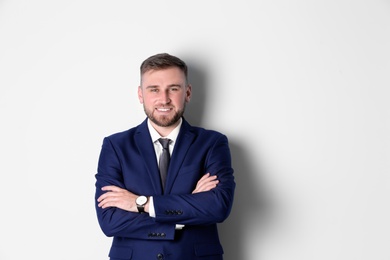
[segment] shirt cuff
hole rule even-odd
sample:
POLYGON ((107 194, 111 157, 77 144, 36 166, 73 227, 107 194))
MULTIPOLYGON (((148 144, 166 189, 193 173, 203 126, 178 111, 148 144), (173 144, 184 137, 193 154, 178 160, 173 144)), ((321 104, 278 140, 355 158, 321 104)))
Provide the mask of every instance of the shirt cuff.
MULTIPOLYGON (((150 196, 149 199, 149 216, 154 218, 156 217, 154 205, 153 196, 150 196)), ((175 228, 176 230, 180 230, 184 228, 186 226, 182 224, 176 224, 175 228)))
POLYGON ((182 230, 185 226, 186 225, 180 224, 176 224, 175 229, 176 230, 182 230))
POLYGON ((154 207, 153 196, 150 196, 149 201, 149 216, 155 218, 156 216, 154 207))

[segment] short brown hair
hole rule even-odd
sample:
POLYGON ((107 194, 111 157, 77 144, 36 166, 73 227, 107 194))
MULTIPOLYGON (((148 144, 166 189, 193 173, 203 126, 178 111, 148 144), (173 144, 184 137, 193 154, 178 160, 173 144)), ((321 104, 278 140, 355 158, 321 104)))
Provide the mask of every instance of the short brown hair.
POLYGON ((140 67, 140 70, 141 76, 146 72, 150 70, 157 70, 164 69, 172 67, 177 67, 181 70, 182 70, 185 76, 187 82, 187 78, 188 70, 186 63, 177 57, 169 54, 167 53, 161 53, 151 56, 145 60, 143 62, 140 67))

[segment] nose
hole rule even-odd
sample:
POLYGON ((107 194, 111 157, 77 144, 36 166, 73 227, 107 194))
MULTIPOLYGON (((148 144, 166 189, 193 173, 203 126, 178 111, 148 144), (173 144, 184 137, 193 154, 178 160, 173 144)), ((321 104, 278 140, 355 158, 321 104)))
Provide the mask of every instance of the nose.
POLYGON ((164 91, 166 92, 162 92, 162 94, 161 99, 164 104, 169 104, 171 101, 170 96, 168 91, 164 91))

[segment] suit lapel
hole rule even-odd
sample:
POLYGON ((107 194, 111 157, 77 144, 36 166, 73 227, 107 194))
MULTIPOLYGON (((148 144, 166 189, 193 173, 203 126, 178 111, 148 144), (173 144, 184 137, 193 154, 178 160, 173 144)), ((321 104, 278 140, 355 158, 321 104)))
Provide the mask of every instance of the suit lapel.
MULTIPOLYGON (((147 174, 151 182, 156 194, 162 194, 162 189, 156 157, 154 147, 150 135, 147 125, 147 118, 143 123, 138 126, 137 132, 135 138, 135 142, 143 160, 144 165, 147 170, 147 174)), ((144 174, 143 172, 139 174, 144 174)))
POLYGON ((168 194, 170 193, 175 180, 178 174, 185 157, 186 157, 187 152, 196 136, 191 130, 191 126, 184 119, 177 139, 175 145, 173 153, 171 157, 170 164, 168 170, 167 178, 164 193, 168 194))

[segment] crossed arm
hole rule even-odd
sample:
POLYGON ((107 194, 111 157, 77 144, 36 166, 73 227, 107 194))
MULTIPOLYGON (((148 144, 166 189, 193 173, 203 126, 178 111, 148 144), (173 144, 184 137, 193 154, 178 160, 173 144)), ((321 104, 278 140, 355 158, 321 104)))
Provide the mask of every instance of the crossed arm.
MULTIPOLYGON (((131 192, 125 189, 115 186, 111 185, 102 187, 102 191, 107 191, 97 199, 98 203, 98 207, 100 207, 103 209, 110 207, 115 207, 124 210, 132 212, 138 212, 138 210, 135 201, 139 195, 131 192)), ((198 181, 196 186, 192 193, 193 194, 207 191, 211 190, 216 187, 219 182, 217 176, 207 173, 198 181)), ((149 213, 149 200, 145 206, 145 211, 149 213)))

